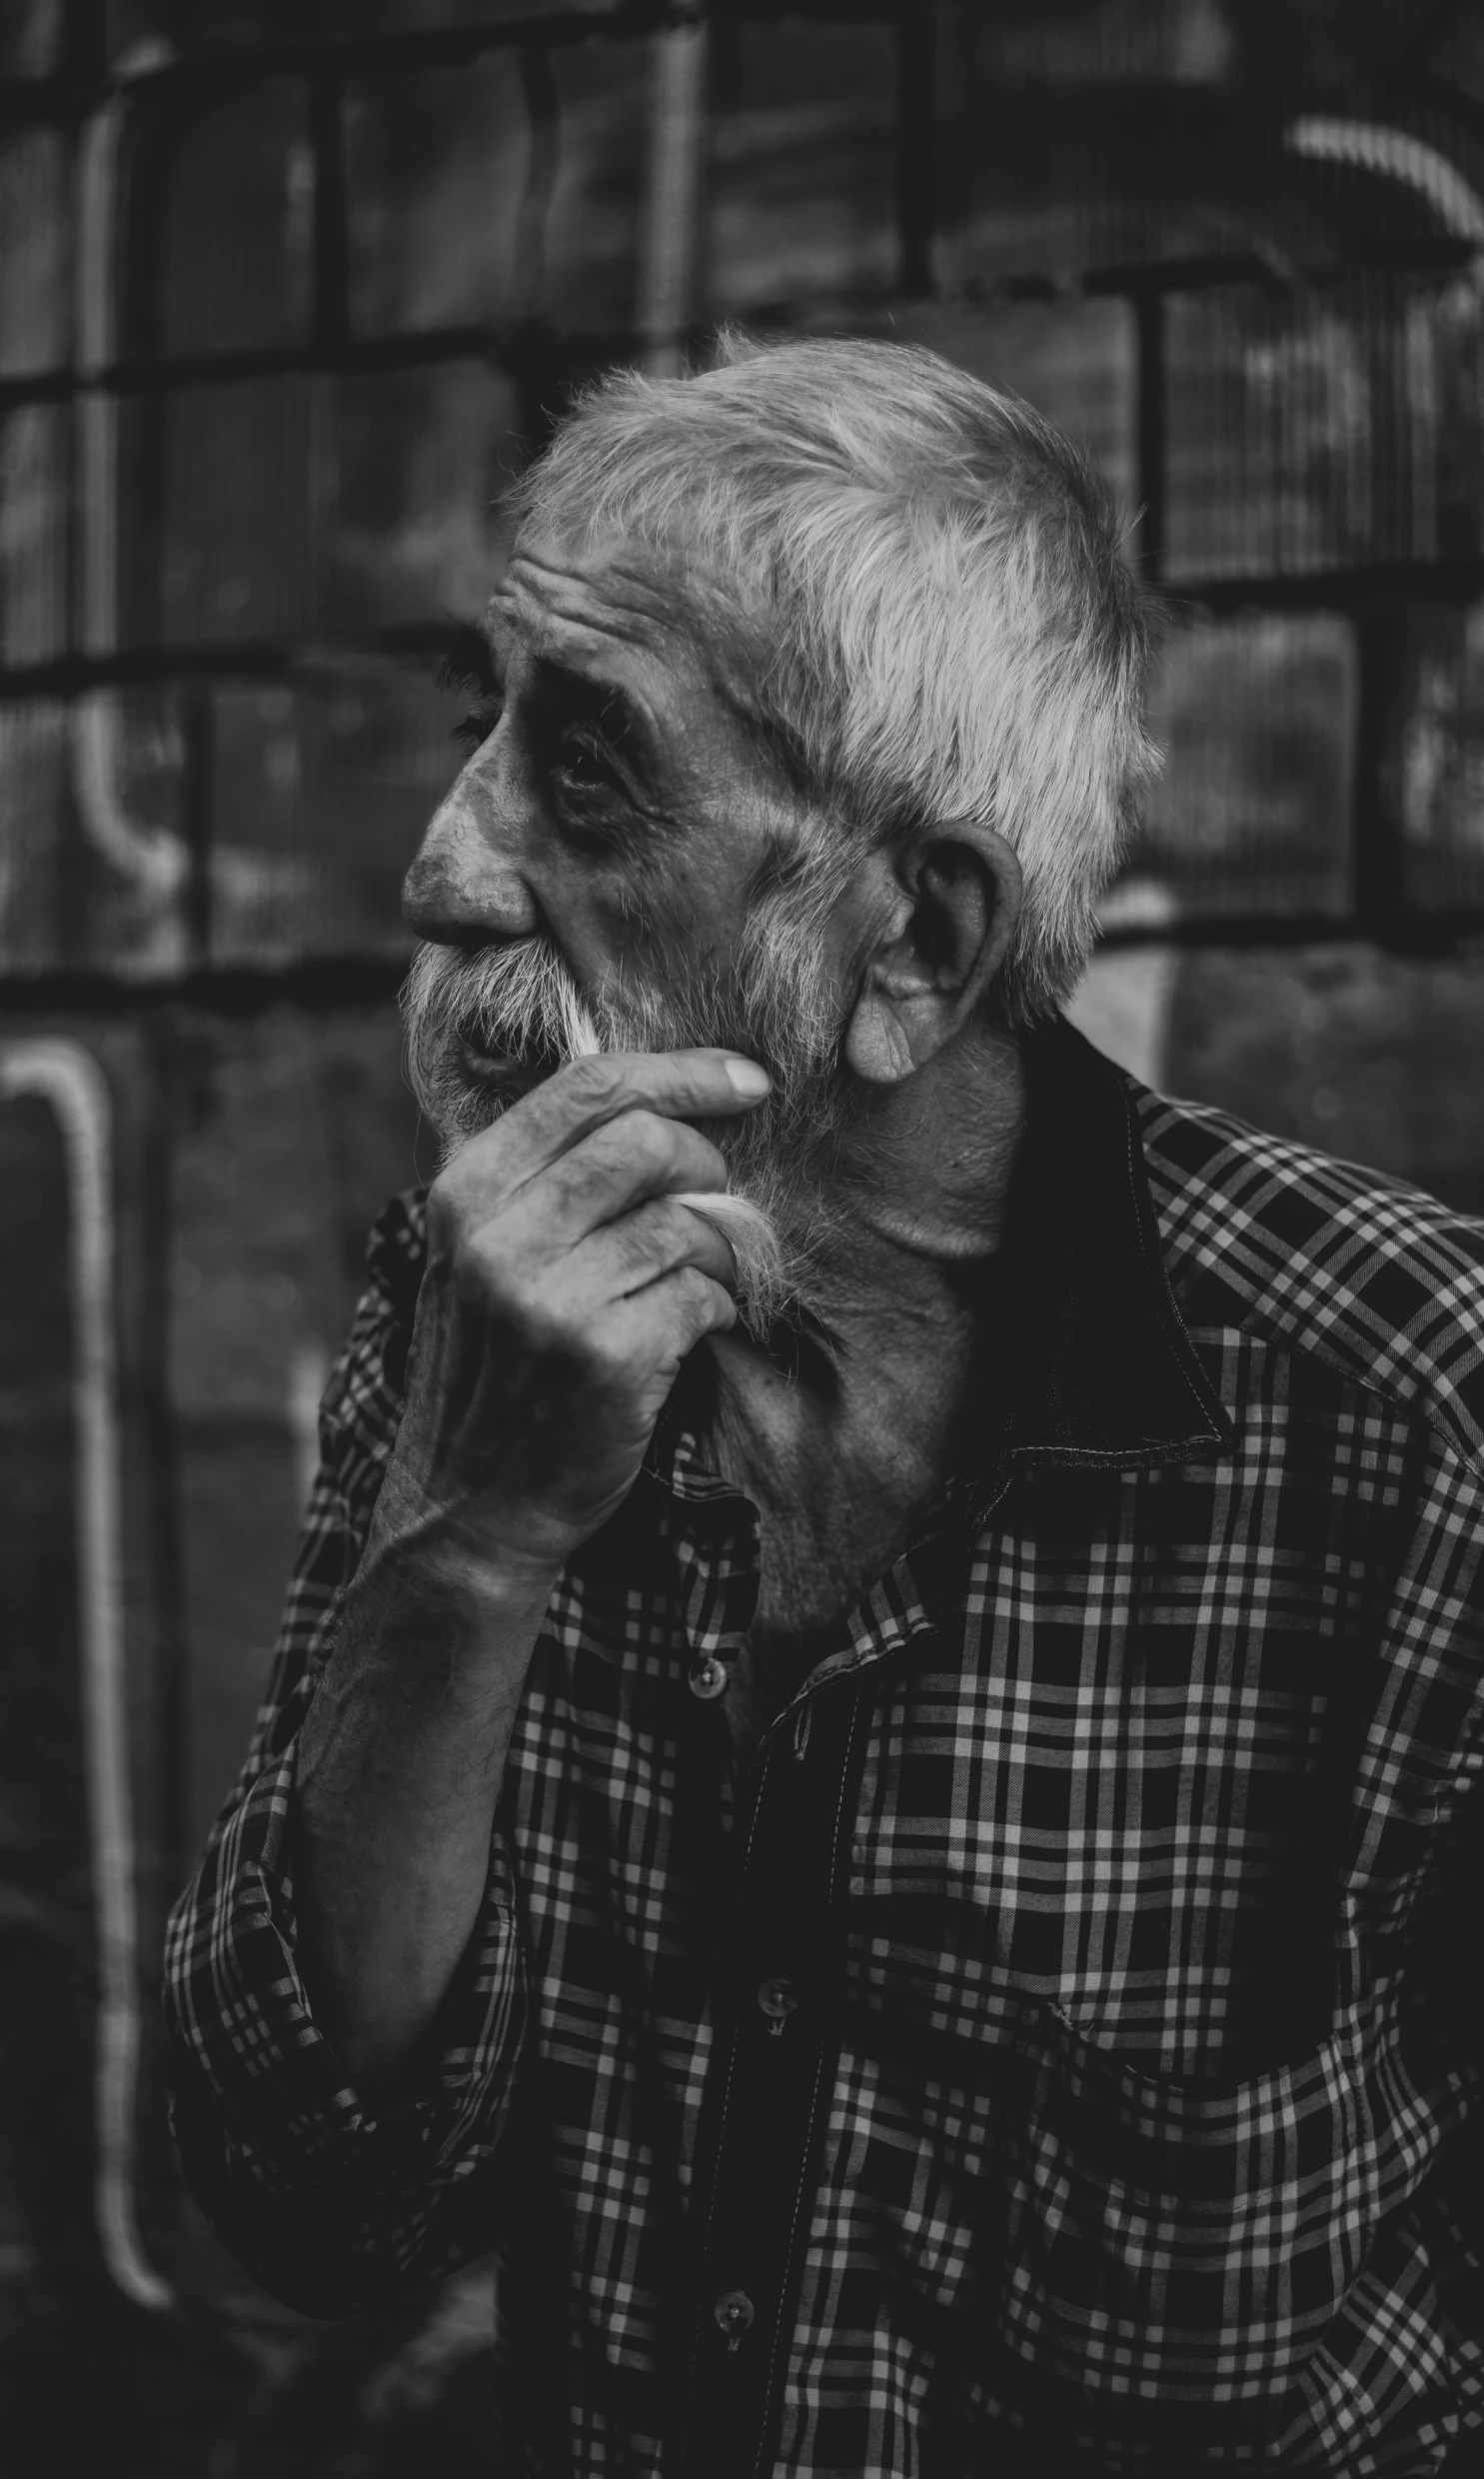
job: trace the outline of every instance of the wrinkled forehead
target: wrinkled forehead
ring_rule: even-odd
[[[756,679],[765,642],[742,586],[688,538],[660,543],[612,528],[595,529],[577,521],[557,526],[544,512],[542,522],[523,526],[515,539],[506,573],[489,609],[490,628],[497,641],[524,643],[536,656],[586,668],[610,665],[656,667],[681,678],[707,679],[731,701],[756,711]]]

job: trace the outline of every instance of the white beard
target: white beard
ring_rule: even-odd
[[[723,1233],[735,1259],[740,1315],[757,1337],[809,1304],[813,1258],[824,1225],[812,1169],[842,1123],[843,1101],[837,1063],[838,1015],[818,964],[816,923],[776,920],[784,900],[772,897],[755,907],[760,919],[730,994],[695,986],[677,996],[655,993],[623,1005],[585,999],[556,949],[537,939],[473,952],[426,943],[419,947],[403,995],[410,1082],[447,1160],[533,1084],[574,1058],[607,1052],[723,1046],[761,1060],[773,1080],[774,1094],[743,1120],[713,1122],[707,1131],[729,1162],[729,1192],[682,1193],[677,1200]],[[526,1071],[506,1094],[479,1076],[468,1053]]]

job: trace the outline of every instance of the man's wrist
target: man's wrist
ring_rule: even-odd
[[[370,1651],[374,1644],[403,1664],[435,1649],[442,1677],[470,1662],[480,1669],[492,1658],[529,1655],[561,1569],[558,1563],[515,1555],[444,1516],[430,1512],[411,1524],[374,1526],[356,1576],[346,1595],[341,1640]]]
[[[447,1502],[411,1485],[393,1463],[381,1488],[362,1560],[362,1571],[384,1569],[390,1576],[415,1578],[417,1591],[457,1597],[468,1595],[481,1606],[505,1607],[514,1614],[530,1606],[543,1610],[563,1567],[561,1554],[512,1537],[512,1527],[476,1501]]]
[[[369,1550],[362,1569],[381,1591],[412,1607],[442,1607],[451,1617],[465,1607],[470,1613],[517,1620],[527,1614],[540,1618],[561,1571],[557,1564],[542,1565],[469,1539],[460,1529],[432,1525],[414,1534],[402,1534]]]

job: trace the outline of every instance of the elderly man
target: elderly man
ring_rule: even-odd
[[[408,878],[410,1055],[444,1168],[377,1227],[367,1295],[324,1406],[324,1456],[261,1734],[172,1935],[178,2139],[205,2210],[267,2287],[331,2315],[500,2247],[505,2471],[733,2479],[747,2474],[1191,2473],[1244,2463],[1349,2474],[1433,2472],[1484,2407],[1484,2318],[1470,2226],[1484,1614],[1484,1235],[1426,1200],[1138,1088],[1061,1022],[1149,755],[1139,717],[1147,629],[1104,496],[1081,457],[1038,417],[919,350],[803,341],[677,382],[614,378],[581,402],[524,484],[468,760]]]

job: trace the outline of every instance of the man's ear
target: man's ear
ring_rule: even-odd
[[[999,974],[1019,919],[1023,898],[1022,874],[1014,851],[996,831],[971,819],[958,819],[925,830],[904,853],[879,856],[891,886],[881,909],[886,919],[863,965],[859,993],[846,1030],[845,1057],[851,1071],[865,1082],[884,1085],[902,1081],[940,1050],[976,1011]]]

